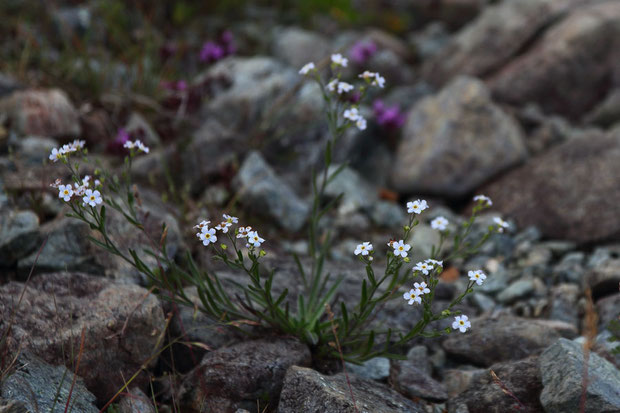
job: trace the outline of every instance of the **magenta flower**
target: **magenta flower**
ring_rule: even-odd
[[[377,52],[377,47],[374,42],[370,41],[359,41],[353,45],[349,51],[349,56],[355,63],[360,64],[364,63]]]
[[[107,148],[108,151],[114,154],[121,155],[125,154],[127,152],[124,148],[124,144],[129,141],[130,141],[131,137],[129,133],[123,128],[119,128],[117,135],[112,141],[108,143]]]
[[[373,104],[373,110],[378,124],[383,127],[387,129],[397,129],[403,126],[405,120],[405,116],[401,111],[399,106],[395,105],[388,107],[380,100],[376,100]]]
[[[206,62],[210,63],[219,60],[224,57],[225,50],[218,44],[211,41],[209,41],[204,43],[200,52],[200,59],[202,62]]]

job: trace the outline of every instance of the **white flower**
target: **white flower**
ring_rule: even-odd
[[[69,202],[73,193],[72,185],[70,184],[66,184],[68,185],[61,185],[58,187],[59,191],[59,198],[62,198],[65,202]]]
[[[367,128],[367,120],[362,117],[360,117],[356,122],[356,126],[358,129],[363,131],[364,130]]]
[[[129,140],[125,142],[123,146],[124,148],[131,149],[135,148],[136,145],[135,144],[133,141],[129,141]]]
[[[355,255],[359,255],[360,253],[364,256],[368,255],[373,249],[373,245],[368,242],[363,242],[363,244],[358,244],[354,252]]]
[[[58,189],[62,183],[60,179],[58,177],[54,182],[50,184],[50,188],[51,187]]]
[[[75,190],[74,189],[75,194],[79,196],[83,196],[85,193],[86,189],[88,189],[88,185],[84,185],[76,185]]]
[[[482,285],[483,281],[487,278],[483,271],[479,270],[475,270],[477,271],[468,271],[468,276],[471,281],[475,281],[477,285]]]
[[[83,200],[84,206],[89,205],[94,208],[97,204],[101,204],[102,200],[100,192],[97,190],[94,191],[90,189],[87,189],[84,194]]]
[[[418,291],[417,292],[417,295],[421,295],[425,294],[430,293],[430,290],[425,282],[420,282],[422,283],[414,283],[414,290]]]
[[[488,206],[492,206],[492,200],[488,197],[484,195],[477,195],[472,199],[476,202],[479,202],[480,204]]]
[[[140,140],[136,140],[135,144],[139,150],[143,151],[145,153],[149,153],[150,150],[149,147],[145,146]]]
[[[336,79],[332,79],[326,86],[326,87],[330,92],[334,92],[336,89],[337,84],[338,86],[338,80]]]
[[[224,221],[222,222],[216,226],[215,225],[215,229],[216,229],[223,232],[223,233],[227,233],[229,229],[232,225],[233,224],[226,221]]]
[[[343,113],[344,118],[348,119],[354,122],[358,120],[361,117],[357,108],[353,107],[344,111],[344,115]]]
[[[246,226],[248,227],[239,227],[238,230],[236,237],[237,238],[246,238],[251,230],[253,228],[250,226]]]
[[[400,256],[404,258],[408,256],[408,252],[411,248],[410,244],[405,244],[403,240],[399,240],[398,242],[395,242],[391,245],[394,249],[394,253],[396,256]]]
[[[196,236],[202,241],[203,245],[207,246],[211,243],[215,243],[217,241],[216,230],[212,228],[210,229],[206,227],[203,227],[201,232],[197,233]]]
[[[61,150],[63,149],[59,150],[57,148],[53,148],[51,154],[49,155],[49,159],[54,162],[55,162],[59,160],[64,156],[64,152]]]
[[[419,214],[423,211],[428,208],[428,205],[426,201],[418,199],[418,200],[411,202],[407,202],[408,213],[412,213]]]
[[[90,185],[90,181],[91,177],[89,175],[85,175],[83,179],[82,180],[82,184],[88,187]]]
[[[374,79],[377,74],[378,73],[371,72],[367,70],[357,76],[365,80],[369,80]]]
[[[403,298],[408,301],[409,306],[415,304],[413,303],[421,304],[422,301],[420,296],[418,295],[416,290],[412,289],[405,293],[404,292]]]
[[[457,316],[456,315],[455,320],[452,324],[452,328],[456,330],[460,330],[460,332],[464,333],[468,330],[467,329],[471,327],[471,323],[468,321],[468,317],[465,315],[461,315],[463,316]]]
[[[348,83],[344,82],[339,82],[337,87],[338,91],[338,94],[346,93],[349,92],[354,89],[354,86]]]
[[[384,88],[385,84],[385,78],[376,73],[374,77],[374,79],[371,83],[371,85],[376,86],[377,86],[380,88]]]
[[[209,225],[211,221],[203,220],[198,224],[196,225],[192,228],[196,228],[201,230],[206,227],[208,227],[208,223]]]
[[[310,71],[315,69],[316,68],[314,63],[312,62],[310,62],[306,64],[299,70],[299,74],[303,75],[307,75]]]
[[[257,231],[252,231],[248,233],[248,243],[252,245],[254,247],[260,247],[261,245],[265,240],[259,236],[259,235]]]
[[[414,273],[415,271],[419,271],[421,272],[425,275],[428,275],[429,271],[432,270],[432,266],[428,264],[430,263],[424,262],[418,262],[414,268],[413,269]]]
[[[332,54],[331,56],[331,60],[333,63],[334,64],[338,66],[347,67],[348,63],[348,59],[344,57],[339,53],[337,54]]]
[[[493,220],[498,226],[498,232],[503,233],[504,231],[504,229],[508,229],[509,228],[509,224],[505,221],[503,220],[499,217],[494,217]]]
[[[425,260],[425,263],[430,264],[436,266],[442,267],[443,265],[443,261],[439,261],[434,259],[430,259],[430,258]]]
[[[431,227],[440,231],[445,231],[449,223],[447,219],[442,216],[439,216],[431,221]]]
[[[94,184],[95,187],[97,187],[101,186],[101,181],[99,179],[95,179]]]

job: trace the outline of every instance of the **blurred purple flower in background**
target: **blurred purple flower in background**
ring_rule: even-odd
[[[349,51],[349,56],[354,62],[358,64],[362,64],[366,62],[370,57],[376,53],[377,47],[374,42],[370,41],[359,41],[353,45]]]
[[[204,43],[200,52],[200,61],[210,63],[215,62],[229,55],[235,54],[236,50],[232,33],[228,29],[222,33],[217,41],[208,41]]]
[[[161,87],[170,91],[186,91],[188,86],[186,81],[184,80],[180,80],[178,81],[161,81],[160,83]]]
[[[124,144],[131,139],[130,133],[123,128],[119,128],[117,135],[110,143],[109,141],[107,148],[108,152],[118,155],[123,155],[127,152],[124,148]]]
[[[391,106],[386,106],[382,100],[375,100],[373,104],[373,109],[377,123],[381,126],[387,129],[397,129],[403,126],[405,121],[405,117],[400,108],[398,104]]]

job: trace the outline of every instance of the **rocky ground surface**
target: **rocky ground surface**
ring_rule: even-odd
[[[195,15],[195,25],[171,36],[169,28],[149,27],[159,36],[162,65],[152,94],[146,88],[149,60],[135,65],[119,59],[65,53],[61,43],[113,45],[119,35],[101,16],[101,1],[48,4],[42,22],[20,20],[15,29],[0,29],[0,47],[22,65],[0,64],[0,412],[263,412],[549,412],[620,412],[620,356],[618,346],[620,303],[620,3],[616,1],[541,0],[391,2],[388,16],[415,16],[391,30],[378,22],[355,26],[320,14],[305,21],[282,17],[272,8],[247,7],[245,16],[229,20],[217,14]],[[318,366],[309,347],[295,339],[257,329],[249,337],[206,318],[191,307],[173,305],[155,294],[141,273],[87,241],[92,229],[65,215],[69,210],[49,184],[68,175],[61,165],[47,162],[51,149],[78,138],[86,140],[91,160],[85,169],[121,167],[123,132],[140,139],[152,149],[132,165],[151,238],[138,234],[118,216],[110,215],[109,232],[121,246],[139,248],[158,235],[163,221],[168,225],[167,251],[180,260],[189,251],[201,265],[226,279],[245,280],[220,269],[196,240],[192,226],[201,219],[230,212],[262,232],[267,266],[275,270],[275,290],[300,291],[300,279],[290,253],[306,251],[305,231],[311,208],[310,169],[320,166],[327,130],[320,90],[297,74],[303,63],[324,61],[334,51],[351,59],[343,77],[352,79],[365,68],[382,73],[387,87],[360,109],[370,119],[366,131],[349,130],[333,153],[337,162],[349,164],[327,188],[328,197],[344,196],[325,221],[335,238],[327,267],[345,277],[338,297],[352,304],[365,271],[351,252],[361,240],[374,242],[378,258],[406,221],[405,202],[424,197],[430,204],[412,238],[412,261],[427,258],[439,237],[429,220],[441,215],[457,226],[469,214],[472,196],[482,192],[493,199],[493,207],[473,230],[481,233],[498,214],[510,222],[510,230],[493,236],[473,258],[446,263],[436,300],[448,304],[467,284],[467,270],[483,269],[488,277],[459,307],[472,321],[471,331],[413,341],[403,351],[404,361],[377,357],[361,365]],[[420,314],[399,299],[386,305],[376,317],[380,324],[408,328]],[[129,39],[144,41],[139,24]],[[34,59],[24,44],[42,48]],[[187,287],[187,295],[199,303],[195,289]],[[168,75],[176,64],[184,70],[175,76]],[[37,62],[52,62],[50,68],[36,67]]]

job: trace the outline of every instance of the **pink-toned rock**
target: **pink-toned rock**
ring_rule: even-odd
[[[12,127],[19,135],[35,135],[49,137],[77,136],[81,133],[81,129],[78,112],[73,105],[66,93],[59,89],[39,90],[32,90],[18,91],[0,101],[0,113],[7,113]]]
[[[53,365],[64,364],[72,371],[80,349],[80,340],[82,329],[85,334],[79,372],[89,390],[101,400],[106,401],[115,394],[132,375],[140,370],[143,365],[153,366],[157,359],[158,344],[165,325],[163,313],[158,299],[139,286],[116,283],[104,278],[94,277],[79,273],[53,273],[33,277],[26,289],[23,283],[12,282],[0,287],[0,332],[11,326],[8,343],[9,351],[14,352],[20,349],[26,349]],[[133,381],[134,385],[144,384],[148,381],[147,373],[143,372]],[[21,304],[16,307],[23,290],[24,294]]]
[[[619,217],[620,193],[620,131],[606,135],[594,132],[581,137],[575,138],[550,150],[508,173],[479,191],[491,197],[494,203],[493,208],[508,217],[515,220],[520,228],[532,225],[537,226],[547,238],[572,240],[581,243],[611,240],[620,241],[620,223]]]

